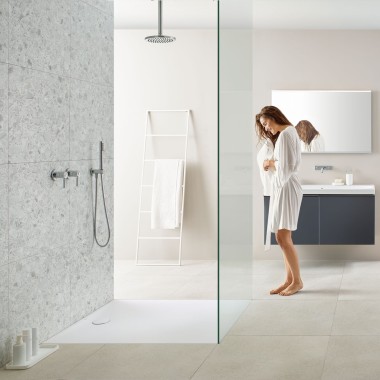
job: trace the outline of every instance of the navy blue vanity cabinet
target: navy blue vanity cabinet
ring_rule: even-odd
[[[375,195],[320,195],[320,244],[348,244],[369,245],[375,243]]]
[[[297,230],[292,232],[292,237],[294,244],[298,245],[309,244],[319,244],[320,227],[319,214],[319,196],[315,195],[304,195],[301,206]],[[265,240],[270,197],[264,197],[264,242]],[[271,244],[277,244],[274,234],[271,234]]]
[[[317,195],[304,195],[302,201],[298,224],[298,229],[292,233],[293,242],[297,245],[370,245],[375,243],[375,195],[341,195],[319,194]],[[264,197],[264,242],[266,231],[269,207],[269,197]],[[271,243],[276,244],[275,237],[272,233]]]

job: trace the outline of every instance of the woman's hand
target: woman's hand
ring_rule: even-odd
[[[271,168],[275,168],[274,161],[275,160],[264,160],[263,165],[264,170],[267,171],[271,169]]]

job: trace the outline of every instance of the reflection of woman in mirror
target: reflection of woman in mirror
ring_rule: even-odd
[[[266,159],[262,164],[264,170],[273,172],[272,187],[268,218],[267,235],[266,248],[270,243],[270,232],[275,233],[276,239],[283,252],[286,271],[286,275],[285,282],[278,288],[271,290],[270,294],[279,294],[285,296],[289,296],[297,292],[302,289],[303,285],[300,274],[299,264],[297,254],[292,241],[291,232],[297,229],[297,225],[302,198],[302,188],[297,173],[301,160],[301,144],[297,133],[294,127],[277,107],[271,106],[267,106],[262,109],[260,113],[256,115],[256,126],[258,137],[269,136],[268,131],[272,137],[271,140],[275,146],[273,155],[273,159]]]
[[[320,134],[315,128],[312,123],[307,120],[301,120],[295,127],[301,140],[301,147],[303,152],[321,152],[325,151],[325,146],[323,138]]]

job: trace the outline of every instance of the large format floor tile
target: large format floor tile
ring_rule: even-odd
[[[310,337],[306,336],[288,337],[269,337],[257,336],[253,337],[241,336],[227,336],[220,345],[216,347],[194,376],[193,380],[211,380],[215,379],[222,380],[245,380],[249,379],[270,380],[293,380],[297,379],[319,380],[321,376],[328,343],[328,337]]]
[[[332,330],[332,335],[380,335],[380,326],[379,322],[380,318],[380,305],[378,300],[357,300],[355,301],[338,301],[337,307]]]
[[[380,272],[377,274],[373,272],[368,273],[355,271],[357,273],[345,273],[343,277],[339,296],[339,300],[380,300],[380,294],[379,290],[380,284]]]
[[[107,379],[118,380],[173,380],[190,379],[195,372],[216,345],[197,344],[179,345],[148,344],[144,345],[139,344],[123,345],[112,344],[103,346],[102,349],[83,362],[80,367],[68,373],[65,379],[70,380],[103,380]]]
[[[344,274],[362,275],[366,276],[375,274],[380,275],[380,261],[349,261],[345,262]]]
[[[322,380],[376,380],[380,379],[380,337],[376,336],[342,336],[340,337],[336,336],[330,338]]]
[[[8,370],[0,369],[0,379],[13,380],[56,380],[60,379],[69,380],[70,378],[66,376],[66,373],[77,366],[100,349],[103,346],[99,344],[82,344],[78,345],[73,344],[69,345],[61,345],[58,351],[57,351],[31,368],[26,370]]]
[[[326,335],[330,334],[333,321],[336,304],[336,300],[319,300],[295,301],[289,302],[285,300],[272,301],[268,300],[254,300],[250,305],[229,333],[229,335]]]

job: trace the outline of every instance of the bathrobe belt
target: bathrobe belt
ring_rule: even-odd
[[[271,195],[270,198],[269,209],[268,213],[267,226],[265,244],[265,251],[266,251],[270,250],[271,246],[271,232],[273,213],[273,195]]]

